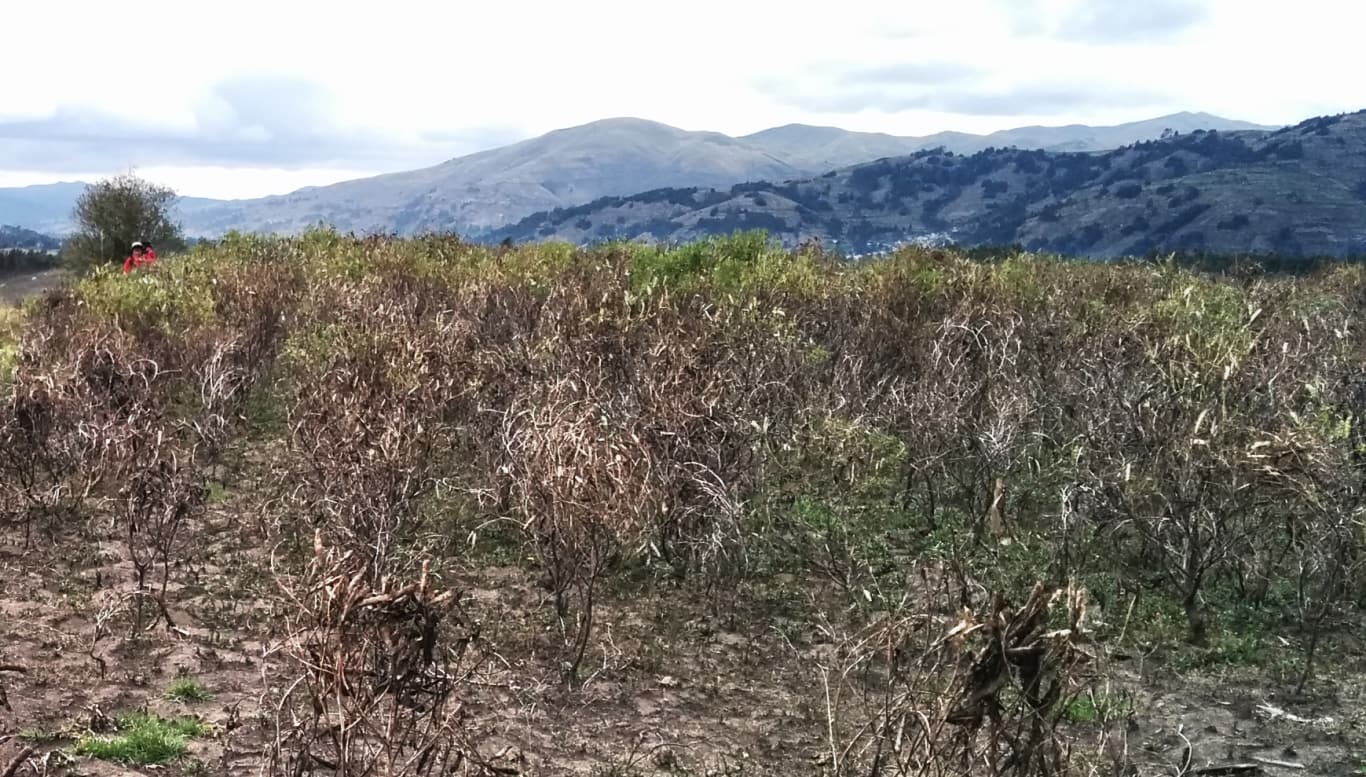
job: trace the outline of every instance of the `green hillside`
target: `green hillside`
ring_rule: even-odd
[[[628,197],[602,198],[586,205],[537,214],[492,235],[491,239],[532,240],[555,238],[582,244],[622,238],[680,241],[742,229],[764,229],[790,245],[814,237],[853,253],[871,252],[913,240],[946,241],[965,245],[1018,244],[1028,249],[1100,258],[1170,251],[1342,256],[1366,254],[1366,112],[1313,119],[1275,132],[1194,132],[1092,154],[997,148],[966,156],[935,150],[854,166],[796,182],[743,184],[724,189],[662,189]]]

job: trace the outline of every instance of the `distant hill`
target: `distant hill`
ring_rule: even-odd
[[[560,130],[523,142],[454,159],[433,167],[302,189],[285,195],[235,201],[183,198],[178,202],[178,216],[190,236],[216,236],[228,230],[292,233],[322,221],[344,231],[412,233],[422,231],[456,231],[476,237],[540,211],[583,204],[604,196],[620,196],[661,187],[727,187],[740,182],[810,177],[831,169],[937,146],[960,152],[1013,144],[1031,148],[1109,148],[1159,136],[1166,130],[1186,131],[1196,128],[1234,129],[1254,126],[1204,114],[1180,114],[1114,127],[1032,127],[984,135],[945,133],[917,139],[835,129],[792,124],[736,139],[719,133],[687,131],[642,119],[614,118]],[[13,223],[52,234],[65,234],[70,228],[70,211],[84,184],[0,190],[0,223]]]
[[[54,251],[60,248],[62,242],[58,239],[26,228],[8,225],[0,225],[0,250],[9,249],[19,249],[31,251]]]
[[[1085,256],[1110,257],[1166,250],[1332,255],[1366,252],[1366,112],[1312,119],[1277,131],[1192,132],[1103,152],[1062,152],[1001,148],[965,155],[933,150],[844,168],[797,181],[741,184],[727,188],[665,188],[537,214],[487,236],[492,240],[564,239],[578,243],[617,239],[685,240],[742,229],[762,228],[789,243],[813,236],[857,254],[912,240],[947,240],[969,245],[1018,243],[1028,248]]]
[[[534,139],[448,161],[434,167],[305,189],[286,195],[256,200],[204,204],[182,209],[187,230],[193,234],[215,234],[228,229],[292,232],[324,220],[342,230],[412,232],[431,230],[477,232],[508,223],[537,210],[590,200],[603,195],[671,185],[721,186],[741,181],[791,177],[806,172],[760,149],[719,133],[685,131],[654,122],[626,118],[605,120],[552,132]]]
[[[9,224],[51,235],[60,235],[69,233],[72,227],[71,214],[76,201],[87,185],[80,182],[61,182],[57,183],[14,188],[0,188],[0,224]]]
[[[926,149],[941,144],[946,150],[961,154],[969,154],[989,148],[1012,147],[1053,151],[1096,151],[1111,150],[1146,140],[1159,139],[1167,133],[1187,134],[1200,130],[1226,132],[1243,131],[1275,131],[1277,127],[1227,119],[1206,113],[1183,112],[1152,119],[1111,126],[1094,127],[1083,125],[1072,125],[1057,127],[1035,126],[1006,130],[966,140],[959,137],[946,139],[942,144],[937,141],[926,145]]]
[[[1058,151],[1096,151],[1113,149],[1145,140],[1156,139],[1168,132],[1187,133],[1201,129],[1222,131],[1273,130],[1278,128],[1223,118],[1206,113],[1184,112],[1147,120],[1111,126],[1094,127],[1083,125],[1021,127],[983,135],[954,132],[945,132],[923,137],[905,137],[883,134],[852,132],[836,128],[794,124],[769,129],[740,138],[792,163],[820,172],[887,157],[900,156],[938,147],[959,154],[970,154],[990,148],[1012,147]]]
[[[70,234],[74,229],[73,210],[78,199],[89,184],[77,181],[19,187],[0,188],[0,225],[12,225],[12,228],[30,230],[60,243],[60,238]],[[216,203],[222,201],[189,197],[180,197],[177,206],[183,210],[199,208],[208,203]]]

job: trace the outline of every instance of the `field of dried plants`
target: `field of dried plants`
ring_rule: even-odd
[[[1301,277],[1198,272],[1167,264],[1089,264],[1025,255],[986,260],[917,248],[851,266],[811,246],[784,252],[752,234],[670,248],[469,245],[451,237],[359,239],[319,230],[296,238],[232,237],[130,276],[100,271],[0,312],[0,775],[755,775],[865,777],[888,775],[1360,775],[1365,766],[1366,501],[1366,271],[1327,267]]]

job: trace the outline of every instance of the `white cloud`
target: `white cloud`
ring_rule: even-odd
[[[946,129],[979,132],[1035,123],[1112,123],[1180,110],[1202,110],[1263,123],[1291,123],[1312,115],[1366,108],[1366,87],[1356,76],[1355,52],[1366,6],[1333,0],[1302,0],[1292,6],[1255,0],[850,0],[799,8],[789,0],[703,0],[669,3],[610,0],[481,3],[252,0],[209,5],[175,0],[46,0],[7,7],[7,62],[24,64],[20,76],[0,79],[0,180],[56,180],[112,172],[130,165],[185,183],[184,194],[242,196],[430,163],[509,140],[610,116],[641,116],[683,127],[741,134],[796,120],[902,134],[925,134]],[[84,138],[56,144],[58,117],[80,117]],[[39,134],[4,144],[5,127]]]

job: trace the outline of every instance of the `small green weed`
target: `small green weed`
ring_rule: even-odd
[[[253,390],[248,393],[244,404],[243,415],[246,421],[248,438],[254,440],[268,439],[284,434],[287,428],[285,399],[278,384],[273,370],[267,373]]]
[[[211,505],[224,503],[228,498],[228,492],[224,485],[215,481],[208,482],[208,493],[206,497],[206,502]]]
[[[1172,655],[1172,665],[1180,671],[1210,670],[1215,668],[1262,667],[1269,668],[1277,662],[1277,652],[1266,635],[1221,631],[1212,636],[1207,647],[1179,645]]]
[[[1104,723],[1122,719],[1134,714],[1135,708],[1132,699],[1124,694],[1103,690],[1089,692],[1068,702],[1065,711],[1067,719],[1076,723]]]
[[[210,699],[211,695],[207,688],[197,680],[192,678],[180,678],[172,682],[166,693],[166,698],[175,701],[186,703],[204,702]]]
[[[50,744],[61,740],[64,736],[59,732],[46,730],[35,728],[26,728],[20,730],[18,735],[20,739],[30,744]]]
[[[19,344],[22,325],[22,313],[17,309],[0,306],[0,385],[11,381],[19,352]]]
[[[86,735],[76,742],[75,750],[77,754],[120,763],[146,765],[164,764],[179,758],[187,752],[187,739],[206,733],[207,727],[201,721],[185,718],[169,720],[144,713],[134,713],[119,717],[116,734],[109,736]]]

